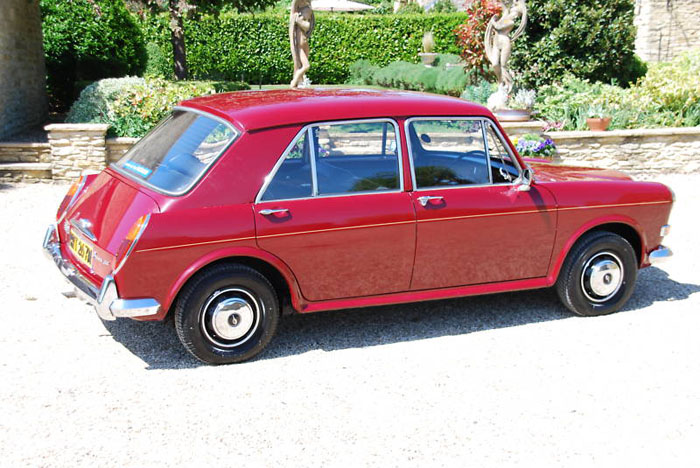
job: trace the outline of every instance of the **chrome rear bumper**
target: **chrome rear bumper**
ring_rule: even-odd
[[[661,245],[648,254],[649,264],[653,265],[667,261],[674,253],[668,248],[662,245]]]
[[[97,313],[103,320],[114,320],[119,317],[126,317],[130,318],[151,316],[158,313],[160,305],[154,298],[132,299],[120,299],[114,278],[110,275],[106,277],[99,288],[80,273],[73,264],[64,258],[61,252],[55,225],[51,224],[48,228],[44,237],[43,246],[44,253],[54,262],[65,279],[74,287],[77,294],[80,298],[94,306]]]

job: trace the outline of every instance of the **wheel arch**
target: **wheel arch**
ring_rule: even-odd
[[[170,288],[167,298],[165,316],[169,315],[179,295],[186,285],[200,273],[209,268],[224,263],[238,263],[254,269],[264,275],[272,284],[278,294],[280,301],[280,308],[285,314],[301,310],[303,299],[297,281],[290,268],[280,259],[267,252],[252,248],[227,249],[211,253],[199,259],[182,272]]]
[[[635,253],[638,267],[640,267],[644,256],[645,242],[641,228],[638,223],[631,218],[620,216],[616,216],[591,221],[580,227],[574,234],[570,236],[566,243],[557,256],[551,272],[549,276],[549,283],[554,284],[559,276],[562,267],[565,260],[576,243],[584,236],[592,232],[601,231],[610,232],[619,235],[629,242]]]

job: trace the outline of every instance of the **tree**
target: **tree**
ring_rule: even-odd
[[[190,15],[203,14],[207,13],[218,14],[222,8],[227,7],[242,12],[251,12],[265,7],[274,4],[276,0],[125,0],[128,7],[133,11],[143,14],[147,12],[158,13],[167,10],[169,17],[169,26],[173,51],[174,72],[176,80],[183,80],[188,78],[185,39],[184,18]]]

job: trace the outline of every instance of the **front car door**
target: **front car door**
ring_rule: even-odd
[[[508,281],[546,276],[556,229],[556,211],[554,197],[545,189],[532,185],[530,191],[519,191],[517,182],[523,171],[505,143],[499,130],[490,120],[482,118],[431,118],[412,118],[405,122],[414,187],[413,200],[417,218],[416,256],[411,288],[417,290]]]
[[[403,191],[403,171],[398,125],[388,118],[314,124],[304,128],[281,157],[257,197],[254,207],[258,245],[282,260],[292,269],[306,300],[315,301],[390,293],[409,290],[415,247],[415,217],[410,194]]]

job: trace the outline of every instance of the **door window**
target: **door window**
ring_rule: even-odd
[[[421,119],[411,121],[408,126],[408,133],[416,185],[417,189],[436,187],[489,184],[491,180],[484,139],[484,128],[481,120],[452,119]]]
[[[357,193],[397,191],[401,190],[401,164],[397,128],[393,121],[380,120],[319,124],[310,126],[302,134],[288,152],[282,161],[260,200],[264,201],[319,196],[327,196]]]

